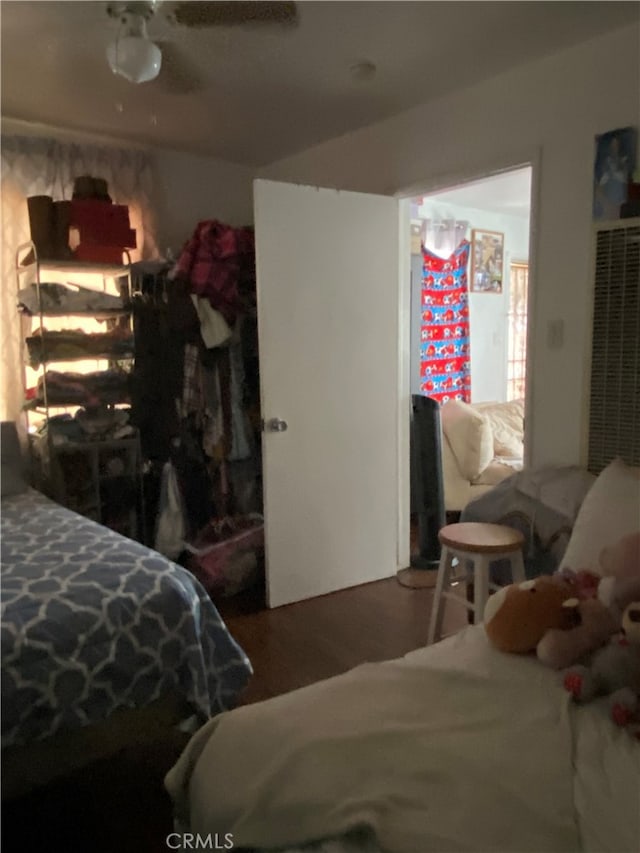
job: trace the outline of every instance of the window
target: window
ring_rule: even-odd
[[[528,264],[524,262],[514,262],[510,264],[509,287],[508,340],[507,391],[507,400],[522,399],[525,395],[526,369],[527,298],[528,288]]]
[[[71,276],[65,272],[47,268],[45,263],[42,277],[46,282],[80,286],[109,293],[113,295],[119,295],[116,279],[96,273],[78,273],[74,271]],[[104,333],[108,328],[108,323],[93,317],[79,315],[45,316],[45,327],[50,331],[74,330],[89,333]],[[108,360],[89,356],[77,360],[73,359],[67,362],[58,360],[48,364],[48,370],[83,374],[108,369],[110,365]],[[43,371],[42,367],[34,369],[27,364],[26,351],[22,354],[25,360],[24,369],[24,389],[36,388]],[[37,314],[32,317],[22,316],[21,320],[24,338],[37,332],[40,327],[40,318]],[[71,407],[57,407],[53,405],[48,409],[51,416],[73,413]],[[20,286],[25,287],[32,283],[30,274],[25,273],[20,276]]]
[[[80,145],[62,140],[3,134],[1,155],[2,171],[0,246],[0,403],[0,414],[3,420],[18,420],[23,402],[21,371],[23,339],[16,304],[15,252],[18,246],[29,239],[29,224],[25,199],[30,195],[49,195],[57,200],[71,198],[75,177],[83,175],[97,175],[107,180],[111,196],[119,203],[128,205],[131,227],[136,230],[141,257],[153,257],[157,255],[154,233],[153,198],[154,177],[153,160],[148,151],[140,149],[123,149],[111,146]],[[139,260],[138,254],[131,252],[132,261]]]

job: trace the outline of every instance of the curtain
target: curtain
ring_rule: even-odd
[[[471,390],[469,316],[467,273],[470,245],[465,239],[448,258],[443,258],[423,247],[423,273],[421,311],[420,375],[422,392],[442,404],[453,398],[470,403]]]
[[[507,384],[507,400],[513,400],[524,399],[526,386],[526,352],[527,318],[528,268],[528,263],[512,262],[509,269],[509,301],[508,324],[508,361]]]
[[[151,158],[146,151],[66,142],[58,140],[2,134],[1,143],[1,170],[0,199],[2,258],[2,286],[0,290],[0,419],[5,420],[18,420],[23,400],[22,341],[20,318],[16,309],[17,280],[15,270],[15,255],[17,247],[30,239],[30,234],[26,198],[32,195],[49,195],[55,200],[71,199],[75,177],[89,175],[106,179],[113,202],[128,205],[131,225],[136,231],[138,249],[131,253],[133,260],[157,257],[152,201],[153,177]]]
[[[422,230],[422,240],[424,247],[441,257],[446,258],[457,248],[466,237],[470,222],[463,220],[457,220],[451,217],[443,217],[439,218],[428,218],[424,220]]]

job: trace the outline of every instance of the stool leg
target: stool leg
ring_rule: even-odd
[[[521,583],[526,580],[526,576],[522,552],[520,550],[511,555],[510,564],[513,583]]]
[[[485,608],[488,596],[489,584],[490,560],[489,555],[480,554],[475,556],[474,563],[474,625],[483,622]]]
[[[429,626],[427,644],[433,644],[436,640],[440,638],[445,601],[443,595],[444,588],[448,585],[450,576],[453,555],[447,546],[442,545],[441,557],[439,566]]]

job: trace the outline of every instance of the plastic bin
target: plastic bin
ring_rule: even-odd
[[[234,595],[258,582],[264,547],[264,524],[262,516],[255,514],[245,516],[227,517],[208,524],[191,543],[186,543],[186,549],[189,554],[187,566],[210,594],[228,597]]]

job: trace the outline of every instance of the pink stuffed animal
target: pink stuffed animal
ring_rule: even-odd
[[[629,725],[640,708],[640,601],[632,603],[627,607],[623,616],[623,633],[595,652],[589,666],[583,665],[573,667],[564,672],[563,684],[577,702],[585,702],[599,695],[608,695],[612,719],[619,725]]]
[[[594,584],[594,575],[588,572],[566,570],[562,573],[566,580],[574,585],[575,597],[565,602],[565,606],[576,608],[575,627],[568,630],[549,630],[538,644],[537,655],[542,662],[555,669],[564,669],[578,662],[586,655],[604,645],[621,627],[622,616],[628,604],[640,599],[640,532],[624,536],[614,545],[602,549],[599,560],[603,575]]]
[[[559,629],[551,629],[546,632],[538,644],[536,650],[538,658],[542,663],[556,670],[562,670],[580,660],[586,655],[606,643],[619,629],[620,623],[613,612],[597,599],[593,598],[580,601],[578,598],[570,598],[562,606],[573,609],[575,626],[567,630]]]
[[[598,598],[610,608],[617,612],[621,618],[628,604],[633,601],[640,600],[640,531],[623,537],[613,546],[603,548],[600,554],[599,560],[603,576],[598,587]]]

